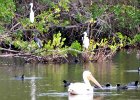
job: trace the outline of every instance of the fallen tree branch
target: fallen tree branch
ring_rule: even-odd
[[[18,51],[9,49],[4,48],[0,48],[0,50],[2,50],[13,53],[20,53],[22,51]]]

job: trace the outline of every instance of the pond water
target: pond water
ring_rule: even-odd
[[[67,92],[67,89],[63,87],[63,82],[61,82],[65,79],[74,82],[78,81],[81,82],[83,81],[82,77],[82,73],[86,68],[86,70],[90,70],[96,79],[103,85],[109,82],[110,83],[114,86],[118,83],[125,84],[132,81],[139,80],[140,80],[140,76],[137,71],[137,68],[140,66],[139,57],[136,56],[136,52],[134,50],[130,53],[124,52],[126,51],[122,51],[118,53],[117,53],[115,57],[111,60],[113,61],[109,61],[102,63],[98,63],[76,64],[28,64],[24,63],[22,59],[18,58],[0,58],[0,99],[3,100],[57,100],[133,100],[139,100],[140,98],[140,89],[122,90],[119,91],[115,90],[95,90],[93,95],[86,95],[76,96],[70,97]],[[23,80],[19,78],[18,79],[18,75],[19,77],[24,74],[25,75],[25,79]]]

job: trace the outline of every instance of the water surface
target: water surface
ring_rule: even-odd
[[[63,87],[63,82],[61,82],[65,79],[73,82],[77,82],[77,81],[81,82],[83,81],[82,76],[82,72],[85,70],[90,70],[95,78],[103,85],[109,82],[110,83],[114,86],[118,83],[125,84],[132,81],[139,80],[140,76],[137,71],[137,67],[140,66],[140,64],[139,60],[136,56],[136,52],[134,51],[128,54],[128,53],[124,51],[120,51],[122,52],[117,53],[113,59],[111,60],[113,61],[109,61],[102,63],[98,63],[76,64],[26,64],[22,59],[18,58],[0,58],[0,96],[1,100],[54,100],[133,100],[131,99],[136,100],[140,99],[140,94],[139,96],[140,89],[124,90],[116,91],[118,90],[95,90],[93,95],[89,95],[73,96],[72,97],[68,95],[67,90],[67,89]],[[26,79],[22,80],[18,79],[15,77],[19,77],[24,74]]]

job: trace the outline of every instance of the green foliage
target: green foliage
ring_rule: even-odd
[[[69,51],[69,53],[75,56],[77,56],[78,52],[78,51],[82,51],[82,48],[79,42],[77,40],[73,42],[70,47],[72,50]]]
[[[111,40],[110,40],[106,38],[100,40],[102,41],[98,42],[93,41],[95,40],[90,40],[90,44],[89,48],[91,51],[95,49],[97,45],[99,48],[110,48],[112,52],[117,52],[115,51],[119,48],[123,48],[122,47],[126,46],[126,45],[131,43],[131,39],[128,37],[122,35],[122,33],[118,32],[117,31],[116,36],[112,37]]]
[[[21,39],[23,37],[23,33],[22,30],[18,30],[18,31],[13,33],[13,37],[16,37],[16,39]]]
[[[53,39],[52,46],[55,48],[53,49],[62,48],[63,44],[64,46],[64,40],[65,42],[66,38],[61,38],[61,33],[59,32],[58,34],[54,34]]]
[[[118,32],[116,33],[117,35],[117,39],[120,41],[117,43],[120,48],[125,46],[129,44],[131,44],[132,40],[128,37],[124,35],[123,37],[122,33]]]
[[[139,43],[140,41],[140,34],[136,34],[134,37],[133,41],[132,39],[133,43]]]
[[[103,14],[107,8],[107,5],[100,6],[96,4],[93,4],[92,7],[91,12],[92,10],[92,18],[94,19],[98,18],[103,15]]]
[[[118,42],[120,47],[121,47],[125,46],[126,40],[126,36],[124,36],[119,32],[115,33],[117,34],[119,42]]]
[[[10,21],[11,23],[11,20],[14,16],[15,9],[15,5],[13,1],[14,0],[0,0],[0,21],[9,23]]]
[[[57,49],[61,49],[64,44],[64,40],[65,42],[66,38],[61,38],[61,33],[60,32],[58,33],[53,35],[53,40],[51,41],[50,39],[46,45],[45,43],[45,48],[48,50]]]
[[[59,6],[63,8],[65,11],[69,11],[69,5],[70,1],[68,0],[60,0],[59,2]]]
[[[0,33],[2,33],[6,30],[5,29],[4,25],[6,24],[8,24],[12,21],[11,20],[14,16],[15,9],[15,5],[13,1],[14,0],[0,0]]]
[[[80,22],[85,22],[87,19],[85,15],[84,17],[81,13],[77,13],[76,16],[76,20]]]
[[[118,23],[118,25],[117,23],[118,27],[126,28],[130,29],[135,28],[138,24],[139,26],[140,20],[140,10],[135,7],[127,5],[118,5],[120,4],[116,5],[112,7],[111,7],[110,11],[114,13],[115,14],[115,18]]]
[[[102,20],[102,22],[106,22],[104,23],[100,23],[101,26],[100,31],[103,31],[105,33],[109,31],[112,33],[112,31],[117,31],[119,30],[120,32],[116,32],[115,38],[114,36],[111,40],[111,38],[108,38],[104,39],[100,38],[100,42],[98,43],[94,43],[93,46],[94,48],[97,45],[104,47],[106,46],[106,43],[113,51],[117,49],[115,48],[121,48],[127,45],[135,43],[137,41],[139,41],[139,37],[137,36],[135,36],[133,42],[130,38],[123,34],[124,31],[123,29],[128,30],[132,31],[130,32],[136,32],[132,30],[135,30],[140,23],[140,10],[138,8],[128,5],[123,5],[119,4],[111,6],[111,5],[104,4],[102,3],[101,5],[97,4],[93,4],[92,9],[92,17],[93,19],[98,18]],[[125,33],[129,36],[132,36],[128,33]],[[106,26],[107,24],[107,28]],[[122,30],[123,32],[121,32]],[[108,42],[109,40],[109,44]]]
[[[41,53],[44,55],[52,55],[57,56],[55,55],[66,56],[67,54],[67,47],[62,47],[64,46],[64,42],[66,39],[67,38],[62,38],[61,35],[60,31],[59,33],[53,35],[53,40],[51,41],[50,39],[46,45],[45,43],[44,50],[45,48],[44,52]]]
[[[39,0],[40,3],[45,4],[46,3],[50,5],[52,1],[50,0]]]
[[[92,17],[93,19],[101,17],[103,15],[111,13],[114,14],[115,20],[117,23],[118,24],[116,24],[118,28],[126,28],[130,29],[135,28],[138,24],[139,26],[140,20],[140,10],[138,8],[128,5],[124,5],[118,4],[113,6],[109,6],[105,4],[101,5],[93,4],[92,9]]]
[[[4,31],[4,27],[0,25],[0,33],[3,33]]]
[[[108,43],[108,41],[105,37],[104,39],[102,39],[100,43],[97,44],[102,47],[106,47]]]
[[[109,45],[107,46],[111,49],[111,53],[112,51],[113,53],[116,52],[117,48],[118,50],[118,46],[114,44],[115,45]]]
[[[30,52],[36,48],[37,47],[35,42],[33,40],[29,42],[28,41],[24,41],[20,39],[18,39],[12,42],[12,44],[17,48],[22,50],[26,52]]]
[[[88,49],[91,51],[95,49],[96,48],[96,44],[94,40],[92,39],[90,39],[90,44]]]

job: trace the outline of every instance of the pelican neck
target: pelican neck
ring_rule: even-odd
[[[86,77],[83,77],[84,83],[89,86],[91,86],[90,82],[89,81]]]

